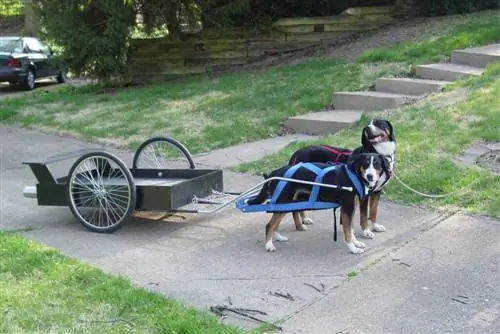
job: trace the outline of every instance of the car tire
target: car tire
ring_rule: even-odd
[[[26,76],[22,82],[22,85],[23,89],[28,90],[33,90],[35,87],[35,81],[36,75],[35,77],[35,72],[31,68],[27,70],[27,72]]]
[[[56,76],[56,80],[58,84],[62,84],[66,82],[66,79],[64,73],[62,71]]]

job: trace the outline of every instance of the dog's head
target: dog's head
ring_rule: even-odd
[[[379,119],[374,119],[362,130],[361,142],[363,147],[370,151],[376,152],[385,156],[391,161],[391,167],[393,166],[396,148],[396,140],[393,127],[390,121]]]
[[[391,167],[389,162],[383,155],[375,153],[364,153],[360,154],[356,154],[351,156],[348,162],[348,167],[358,175],[369,188],[374,188],[378,183],[383,174],[389,174],[391,171]]]

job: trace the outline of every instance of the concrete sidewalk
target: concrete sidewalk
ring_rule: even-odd
[[[0,126],[0,170],[1,184],[0,229],[29,227],[34,229],[25,233],[26,236],[56,248],[63,253],[99,267],[108,272],[125,276],[140,286],[153,290],[206,310],[215,305],[232,303],[234,307],[251,308],[266,312],[268,316],[258,316],[267,321],[281,321],[285,333],[428,333],[433,332],[490,333],[498,325],[499,285],[498,258],[500,237],[499,222],[476,218],[452,217],[418,208],[383,202],[379,220],[389,229],[384,233],[378,233],[373,240],[361,239],[368,245],[365,254],[350,255],[342,241],[332,243],[332,219],[330,211],[313,212],[312,216],[316,222],[307,233],[294,231],[291,217],[286,217],[280,231],[291,239],[286,243],[277,243],[277,253],[267,253],[264,248],[264,227],[268,217],[265,213],[244,214],[231,207],[216,215],[186,215],[186,220],[178,219],[167,222],[132,220],[117,232],[107,235],[88,232],[75,221],[68,208],[38,207],[35,200],[22,198],[21,191],[24,186],[35,184],[30,169],[20,163],[29,158],[43,158],[49,155],[95,145],[18,128]],[[262,177],[224,172],[225,190],[234,191],[245,189],[261,181]],[[257,327],[259,323],[229,316],[226,321],[248,327]],[[131,164],[131,152],[110,150]],[[294,300],[273,296],[274,292],[289,293]],[[468,304],[452,301],[458,295],[466,295]],[[68,166],[54,166],[55,173],[67,173]],[[317,291],[308,284],[325,287],[324,294]],[[361,273],[352,280],[345,280],[350,272]],[[223,160],[219,152],[214,155],[218,164]],[[248,152],[240,147],[236,152]],[[206,154],[204,164],[210,164]],[[356,220],[355,227],[359,234],[359,226]]]
[[[364,333],[455,333],[500,333],[500,221],[462,216],[454,216],[449,218],[422,234],[416,232],[415,239],[396,251],[391,253],[379,263],[365,267],[358,277],[339,285],[320,300],[287,318],[284,325],[285,333],[347,333],[351,334]]]

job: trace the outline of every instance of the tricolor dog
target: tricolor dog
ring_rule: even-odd
[[[387,229],[382,225],[377,223],[378,208],[381,192],[384,186],[390,181],[395,162],[396,142],[394,130],[392,125],[388,120],[374,119],[362,130],[361,141],[361,146],[352,151],[346,148],[341,148],[325,145],[316,145],[304,147],[294,152],[289,161],[289,166],[301,162],[321,162],[346,163],[351,155],[356,155],[362,153],[377,153],[382,155],[388,160],[390,169],[387,173],[383,174],[371,190],[370,194],[360,202],[360,224],[365,238],[373,238],[375,234],[371,231],[382,232]],[[313,220],[305,215],[304,211],[294,212],[294,221],[298,220],[300,214],[301,224],[295,224],[297,229],[303,231],[307,230],[307,224],[313,224]],[[371,222],[369,227],[368,218]],[[370,210],[368,215],[368,205]]]
[[[361,153],[356,155],[352,155],[346,164],[333,165],[329,163],[304,163],[293,165],[287,165],[273,171],[269,175],[265,175],[266,179],[273,177],[282,177],[311,182],[317,181],[319,176],[322,184],[334,185],[341,188],[333,188],[280,180],[272,180],[266,183],[257,196],[247,200],[246,204],[253,205],[265,203],[273,198],[276,204],[287,203],[285,204],[303,203],[314,195],[314,203],[337,203],[341,208],[340,219],[344,233],[344,240],[351,253],[362,253],[365,245],[357,240],[352,230],[351,223],[355,208],[356,198],[363,198],[370,188],[375,188],[383,176],[387,174],[390,168],[388,160],[381,155],[374,153]],[[273,241],[273,236],[276,241],[285,241],[289,239],[277,232],[280,223],[287,213],[295,210],[287,208],[286,212],[271,209],[266,211],[273,214],[266,226],[265,232],[266,236],[265,249],[271,252],[276,250]],[[294,219],[297,229],[303,224],[294,211]],[[290,177],[288,171],[293,169],[293,177]]]

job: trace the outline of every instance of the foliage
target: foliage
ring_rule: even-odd
[[[130,28],[135,24],[135,11],[131,0],[103,0],[97,1],[79,0],[71,1],[49,0],[37,0],[37,10],[44,29],[41,33],[46,39],[52,41],[64,50],[63,59],[69,69],[77,75],[85,74],[102,79],[106,79],[124,74],[128,39],[130,35]]]
[[[24,5],[23,0],[0,0],[0,17],[11,16],[19,16],[23,14]]]
[[[492,9],[498,8],[499,2],[498,0],[426,0],[421,2],[424,7],[424,15],[446,15],[459,14],[477,11],[477,10]]]

